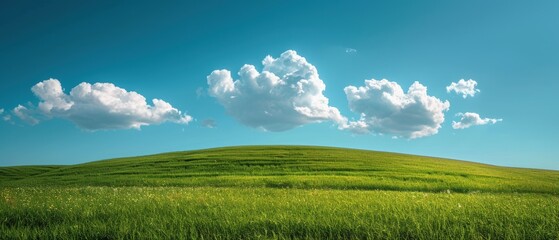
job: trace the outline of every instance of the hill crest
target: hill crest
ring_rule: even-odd
[[[308,188],[417,191],[492,192],[533,192],[559,194],[559,171],[502,167],[465,161],[376,151],[340,148],[311,146],[238,146],[156,154],[145,156],[111,159],[66,166],[46,166],[4,167],[0,168],[0,186],[36,186],[40,185],[57,186],[200,186],[235,187]]]

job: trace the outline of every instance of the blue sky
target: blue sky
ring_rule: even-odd
[[[559,22],[557,1],[355,1],[351,2],[319,1],[181,1],[161,3],[150,1],[93,1],[89,2],[61,1],[10,1],[0,9],[0,117],[0,165],[72,164],[108,158],[234,145],[274,144],[338,146],[452,158],[508,166],[559,169],[557,142],[559,112],[555,109],[559,75]],[[473,95],[465,97],[446,88],[462,79],[476,81]],[[245,64],[253,65],[255,78],[236,75]],[[114,97],[119,104],[98,105],[106,96]],[[293,89],[299,81],[310,79],[305,91]],[[249,87],[252,80],[267,85],[259,92]],[[207,80],[214,70],[228,70],[231,74],[213,75],[211,85]],[[466,128],[453,129],[453,121],[460,122],[462,112]],[[166,104],[155,106],[151,99],[162,99]],[[413,85],[420,92],[411,94],[407,90]],[[268,65],[261,63],[268,54],[271,58]],[[77,95],[96,92],[109,95]],[[135,93],[145,97],[145,104]],[[64,92],[60,94],[57,81]]]

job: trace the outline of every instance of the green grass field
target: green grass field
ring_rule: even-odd
[[[33,166],[0,168],[0,239],[463,239],[559,239],[559,171],[553,171],[499,167],[469,162],[382,152],[320,147],[282,146],[260,146],[256,147],[231,147],[107,160],[68,166]]]

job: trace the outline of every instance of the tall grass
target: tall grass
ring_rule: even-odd
[[[559,172],[553,171],[499,167],[469,162],[381,152],[319,147],[268,146],[264,147],[237,147],[170,153],[148,156],[107,160],[68,166],[37,166],[0,168],[0,239],[559,239]]]
[[[478,193],[470,194],[347,190],[303,190],[293,189],[186,187],[86,187],[82,188],[51,187],[47,188],[4,188],[0,196],[0,239],[30,238],[35,239],[236,239],[270,238],[275,239],[309,238],[316,239],[559,239],[559,198],[551,195]]]

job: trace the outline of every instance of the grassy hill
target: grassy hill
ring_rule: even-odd
[[[323,147],[291,146],[247,146],[245,147],[231,147],[161,154],[146,156],[106,160],[68,166],[56,166],[16,167],[0,168],[0,186],[35,186],[39,185],[90,186],[199,186],[244,187],[346,189],[370,189],[438,192],[449,190],[455,192],[508,192],[559,193],[559,172],[542,170],[500,167],[470,162],[383,152]]]
[[[33,166],[0,168],[0,239],[559,239],[559,172],[542,170],[501,167],[469,162],[392,153],[324,147],[284,146],[249,146],[210,149],[106,160],[67,166]]]

